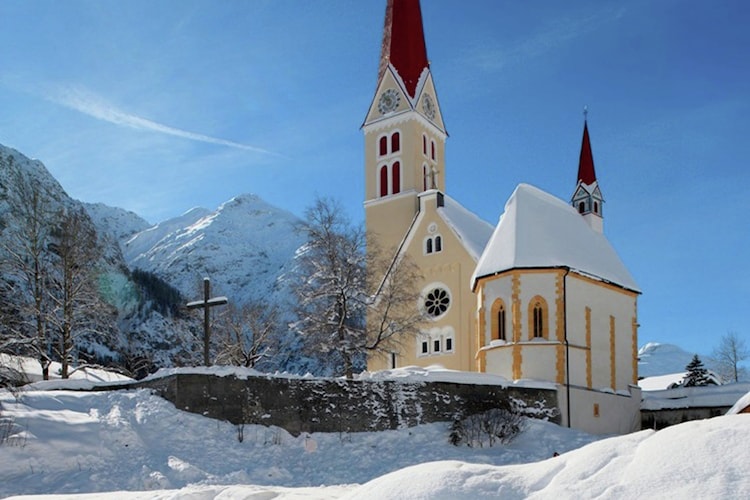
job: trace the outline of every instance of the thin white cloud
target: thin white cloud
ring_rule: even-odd
[[[140,130],[155,132],[200,142],[225,146],[275,156],[280,156],[279,154],[262,148],[193,132],[173,127],[131,114],[119,109],[101,97],[81,87],[59,87],[51,91],[46,92],[46,97],[53,102],[100,120],[114,124]]]
[[[476,64],[483,69],[489,71],[497,71],[509,64],[520,62],[528,58],[536,57],[555,49],[570,41],[597,29],[605,23],[621,18],[625,11],[624,7],[613,9],[604,9],[586,16],[562,18],[522,40],[518,40],[515,44],[495,50],[478,50],[474,57]]]

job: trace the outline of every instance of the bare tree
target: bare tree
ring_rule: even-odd
[[[366,284],[365,267],[365,235],[362,228],[352,225],[343,213],[340,204],[330,199],[319,198],[306,210],[305,221],[300,229],[307,237],[307,242],[298,260],[300,280],[295,290],[298,298],[298,314],[300,319],[296,326],[315,350],[325,353],[334,352],[340,356],[343,372],[348,379],[353,377],[353,364],[360,346],[364,345],[365,333]]]
[[[100,303],[94,277],[94,269],[101,254],[95,230],[82,209],[71,209],[62,215],[57,235],[57,242],[53,248],[56,255],[55,264],[55,271],[50,282],[51,286],[49,296],[54,306],[55,314],[51,316],[59,337],[56,350],[61,362],[61,378],[69,378],[70,366],[76,346],[75,340],[91,323]]]
[[[278,330],[280,315],[278,307],[261,300],[253,300],[239,307],[231,303],[217,320],[217,330],[225,334],[220,341],[216,358],[217,364],[225,364],[253,368],[259,361],[273,354],[274,338]]]
[[[750,357],[750,353],[744,339],[739,336],[736,332],[729,332],[721,338],[719,345],[712,352],[711,359],[722,377],[726,380],[731,380],[737,383],[743,376],[746,370],[739,364]]]
[[[397,346],[404,337],[416,334],[416,326],[421,318],[417,306],[415,287],[417,275],[416,268],[404,257],[393,260],[385,257],[373,240],[368,243],[363,229],[350,223],[339,204],[333,200],[318,198],[306,212],[305,221],[301,228],[307,237],[307,242],[298,259],[300,280],[296,288],[299,321],[295,326],[319,352],[336,353],[341,359],[342,371],[348,379],[353,377],[354,362],[369,353]]]
[[[420,295],[417,285],[422,279],[418,266],[405,254],[392,256],[395,252],[386,252],[377,244],[376,239],[371,234],[368,238],[367,259],[367,289],[369,293],[369,301],[367,313],[367,325],[366,348],[370,355],[400,352],[404,347],[404,342],[414,336],[425,318],[422,309],[418,306]]]
[[[10,212],[17,223],[7,228],[2,243],[2,262],[6,275],[5,282],[8,299],[12,295],[15,303],[19,305],[12,321],[4,322],[8,328],[15,345],[20,351],[35,354],[42,368],[42,375],[45,380],[49,379],[50,350],[48,334],[49,312],[48,287],[51,263],[49,249],[51,238],[52,221],[54,216],[51,206],[51,196],[39,182],[26,175],[14,164],[12,156],[3,159],[3,167],[8,169],[9,177],[12,188],[8,193],[8,201]]]

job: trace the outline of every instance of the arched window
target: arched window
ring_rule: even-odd
[[[586,202],[583,201],[579,202],[578,209],[579,213],[582,214],[585,212],[585,203]]]
[[[423,135],[422,140],[423,138],[423,154],[426,158],[427,156],[427,139],[426,135]]]
[[[427,166],[423,164],[423,189],[425,192],[428,188],[428,173]]]
[[[541,296],[536,296],[529,302],[529,339],[548,339],[548,332],[549,328],[548,321],[548,309],[546,301]]]
[[[435,236],[429,236],[425,241],[425,254],[437,253],[442,251],[442,238],[439,234]]]
[[[436,159],[436,151],[435,140],[431,141],[431,158],[434,162]]]
[[[380,183],[379,190],[381,198],[388,195],[388,171],[387,166],[383,165],[380,169],[379,178]]]
[[[400,151],[400,134],[399,132],[395,132],[391,137],[391,153],[394,153]]]
[[[492,306],[492,339],[507,340],[506,313],[505,303],[500,299],[496,299]]]
[[[594,212],[595,214],[599,214],[599,205],[597,201],[594,201]]]
[[[388,152],[388,141],[387,136],[381,136],[379,140],[379,156],[383,156],[387,154]]]
[[[534,338],[543,338],[543,328],[544,324],[543,311],[540,305],[536,305],[533,309],[533,334]]]
[[[392,194],[396,194],[400,192],[400,162],[396,161],[392,167]]]

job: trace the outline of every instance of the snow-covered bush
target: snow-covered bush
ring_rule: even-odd
[[[501,409],[495,408],[479,414],[475,414],[463,419],[456,419],[451,426],[449,441],[456,446],[463,443],[472,448],[492,447],[496,444],[507,444],[523,429],[523,415],[514,409]]]

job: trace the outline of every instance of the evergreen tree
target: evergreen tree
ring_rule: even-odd
[[[686,367],[687,372],[688,372],[683,380],[683,386],[687,387],[700,386],[705,386],[711,384],[707,371],[697,354],[693,356],[691,362]]]

